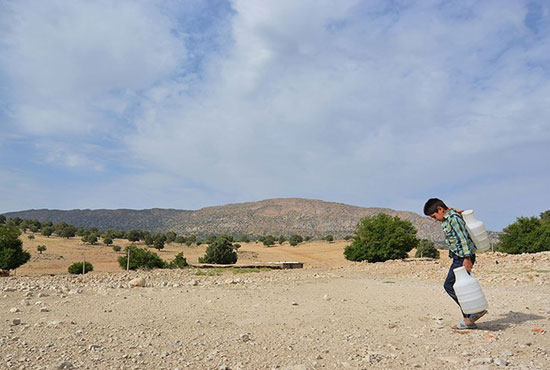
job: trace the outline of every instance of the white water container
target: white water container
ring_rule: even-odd
[[[490,250],[490,241],[485,227],[483,222],[477,219],[474,214],[473,210],[466,210],[462,212],[462,216],[465,221],[467,229],[477,249],[477,252],[484,252]]]
[[[471,314],[480,312],[488,308],[488,304],[478,281],[473,275],[467,273],[465,267],[460,267],[453,270],[454,272],[456,281],[453,287],[463,312],[467,314]]]

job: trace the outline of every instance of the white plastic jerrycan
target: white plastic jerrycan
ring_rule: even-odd
[[[454,272],[456,281],[453,287],[461,307],[464,313],[469,314],[477,313],[487,309],[488,305],[487,301],[482,291],[478,280],[472,275],[467,273],[466,269],[462,266],[453,270]]]
[[[462,212],[462,216],[465,221],[468,231],[477,249],[477,252],[484,252],[490,250],[490,244],[489,237],[483,222],[477,219],[474,214],[473,210],[466,210]]]

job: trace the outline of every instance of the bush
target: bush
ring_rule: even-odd
[[[514,254],[527,253],[535,253],[550,250],[550,218],[548,218],[549,211],[542,212],[540,218],[534,217],[519,217],[516,222],[504,228],[503,232],[500,236],[500,241],[497,249],[502,252]]]
[[[294,234],[295,235],[291,235],[290,239],[289,237],[289,242],[291,246],[295,246],[302,242],[303,240],[303,239],[300,235]]]
[[[325,241],[332,242],[334,241],[334,239],[333,235],[330,234],[324,237],[324,239]]]
[[[183,255],[183,252],[179,252],[175,257],[175,259],[170,262],[167,266],[169,268],[174,269],[179,268],[183,268],[189,266],[186,259]]]
[[[83,272],[83,264],[82,262],[78,262],[69,266],[68,271],[71,274],[82,274]],[[89,273],[87,272],[93,271],[93,266],[90,262],[85,262],[84,267],[84,273]]]
[[[121,246],[117,245],[113,245],[112,248],[115,252],[120,252],[121,250]]]
[[[104,237],[103,239],[103,243],[106,245],[110,245],[113,244],[113,239],[110,237]]]
[[[359,223],[354,233],[352,244],[346,247],[344,251],[345,258],[349,260],[356,261],[380,262],[392,259],[400,259],[405,258],[410,250],[418,245],[418,240],[416,237],[416,230],[410,221],[402,220],[398,216],[392,217],[383,213],[377,215],[363,218]]]
[[[34,240],[35,238],[34,234],[29,234],[28,237],[29,240]]]
[[[8,271],[17,268],[30,260],[30,253],[22,249],[23,242],[19,238],[21,233],[17,226],[0,226],[0,270]]]
[[[272,235],[268,235],[264,237],[262,241],[264,245],[270,247],[268,246],[273,246],[275,243],[275,237]]]
[[[423,239],[419,241],[419,242],[415,255],[416,258],[424,258],[422,257],[433,258],[437,259],[440,257],[440,253],[435,247],[434,243],[431,241],[424,239]]]
[[[38,245],[37,247],[37,251],[41,254],[43,254],[41,253],[47,249],[48,248],[44,245]]]
[[[148,250],[144,248],[139,248],[134,245],[131,245],[125,248],[126,253],[118,258],[119,265],[125,270],[127,266],[128,250],[130,251],[130,263],[129,267],[131,270],[135,270],[139,268],[148,269],[161,268],[165,267],[165,262],[155,253]]]
[[[234,249],[232,242],[233,238],[227,235],[223,235],[218,238],[206,248],[206,252],[204,257],[199,258],[199,263],[224,264],[231,264],[236,263],[237,259],[237,254]]]
[[[177,236],[175,240],[175,242],[180,244],[184,244],[186,241],[185,237],[181,236]]]

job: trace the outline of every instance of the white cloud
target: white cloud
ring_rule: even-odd
[[[514,209],[496,207],[515,187],[533,179],[545,182],[548,163],[534,159],[526,167],[524,155],[548,159],[550,138],[549,30],[548,5],[541,5],[539,20],[522,2],[419,2],[406,5],[377,1],[233,1],[234,16],[209,27],[208,34],[217,46],[197,38],[192,48],[182,43],[183,35],[204,30],[188,30],[154,2],[12,2],[10,6],[19,16],[16,21],[2,19],[3,27],[9,29],[2,66],[21,86],[14,88],[11,107],[16,121],[33,134],[47,136],[53,131],[86,133],[88,141],[104,132],[117,139],[118,163],[124,169],[143,173],[131,179],[139,185],[129,193],[139,199],[150,198],[151,207],[173,198],[173,206],[183,208],[280,196],[299,196],[341,201],[364,206],[388,206],[420,212],[424,199],[440,195],[456,201],[479,200],[483,207],[507,210],[498,220],[508,220]],[[94,150],[66,145],[59,151],[48,148],[52,161],[68,165],[105,167],[105,156],[93,157]],[[527,184],[530,210],[535,199],[549,200],[538,185]],[[529,167],[525,180],[513,178],[516,169]],[[105,182],[103,199],[109,199],[114,185]],[[193,68],[186,57],[201,55]]]
[[[3,31],[0,40],[3,50],[0,67],[9,80],[11,101],[9,107],[13,120],[30,134],[47,135],[73,133],[108,132],[114,123],[109,115],[123,113],[129,104],[136,103],[133,94],[151,87],[159,81],[177,73],[185,53],[184,45],[172,31],[173,27],[172,19],[162,13],[154,2],[140,1],[31,1],[7,1],[1,8],[3,15],[0,19]]]

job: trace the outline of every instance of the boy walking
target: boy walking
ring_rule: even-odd
[[[443,201],[437,198],[431,198],[424,204],[424,214],[441,223],[445,236],[446,242],[449,247],[449,257],[453,259],[446,279],[444,285],[444,289],[455,302],[461,307],[453,287],[455,280],[454,269],[460,267],[464,266],[467,272],[470,273],[475,262],[475,257],[476,247],[467,231],[465,222],[459,212],[451,208],[447,207]],[[460,330],[477,328],[476,321],[488,312],[486,310],[476,313],[468,315],[464,313],[461,308],[463,319],[456,325],[452,328]]]

